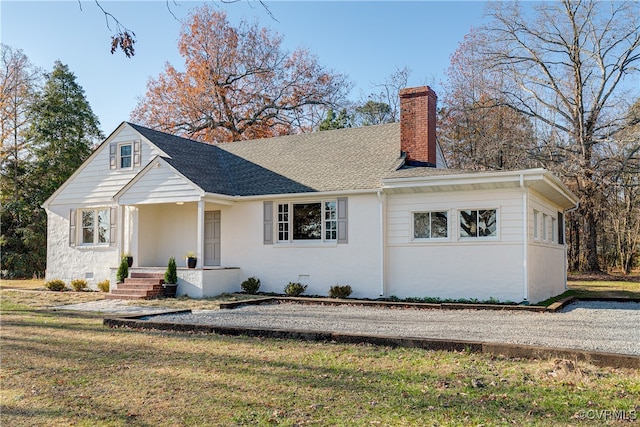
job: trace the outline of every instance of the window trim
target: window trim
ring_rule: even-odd
[[[128,170],[133,169],[134,165],[134,141],[126,142],[117,144],[117,169],[124,170]],[[127,146],[131,147],[130,148],[130,154],[126,157],[130,158],[130,166],[124,167],[122,165],[122,161],[125,156],[122,156],[122,149]]]
[[[95,208],[79,208],[78,212],[75,216],[78,222],[75,226],[75,230],[72,231],[77,233],[76,240],[74,241],[78,242],[77,246],[84,247],[108,247],[113,243],[112,241],[111,230],[113,222],[111,219],[112,209],[108,207],[99,207]],[[93,242],[84,242],[84,232],[85,228],[83,220],[83,215],[85,212],[89,212],[93,213],[93,224],[92,228],[93,236]],[[106,241],[99,243],[100,229],[99,212],[106,212],[106,223],[102,225],[106,225],[105,232]]]
[[[128,141],[118,142],[112,141],[109,145],[109,170],[123,170],[127,171],[135,168],[141,166],[141,151],[142,145],[140,140],[132,140]],[[121,167],[121,148],[128,145],[131,146],[131,162],[129,167]]]
[[[276,236],[275,243],[281,245],[310,245],[329,244],[334,245],[338,243],[339,239],[339,223],[340,219],[339,202],[338,198],[309,199],[275,203],[276,223]],[[320,238],[316,239],[294,239],[294,227],[293,225],[294,217],[293,213],[294,209],[294,205],[303,205],[305,204],[320,204],[320,219],[321,231]],[[327,227],[327,222],[331,221],[335,223],[335,239],[326,239]],[[335,209],[335,219],[330,220],[326,219],[327,209],[327,203],[334,203]],[[282,221],[280,214],[284,214],[281,210],[281,206],[287,206],[287,219]],[[286,234],[286,240],[281,240],[281,232]],[[281,231],[281,225],[286,225],[286,230]]]
[[[450,241],[452,233],[451,224],[451,209],[430,209],[426,210],[414,210],[410,211],[410,233],[411,241],[420,243],[429,242],[443,242]],[[431,213],[440,213],[442,212],[446,214],[447,224],[446,228],[447,236],[443,237],[415,237],[415,214],[422,213],[430,213],[430,222],[431,220]]]
[[[496,207],[491,207],[489,208],[464,208],[456,209],[456,214],[458,238],[459,241],[495,241],[500,239],[500,225],[501,221],[500,214],[500,209]],[[460,223],[461,212],[464,211],[491,211],[491,210],[495,211],[495,235],[491,236],[462,236],[461,230],[462,230]]]
[[[533,237],[534,241],[539,241],[540,239],[540,228],[539,224],[540,212],[534,208],[533,213]]]

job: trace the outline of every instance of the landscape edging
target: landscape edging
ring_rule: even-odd
[[[144,330],[156,330],[224,335],[257,337],[283,339],[300,339],[310,341],[319,341],[352,344],[360,344],[365,343],[382,346],[413,348],[418,348],[429,350],[463,351],[486,354],[500,355],[508,357],[518,357],[530,359],[543,359],[560,358],[579,361],[584,361],[599,366],[607,366],[619,368],[640,368],[640,356],[562,348],[476,341],[438,339],[432,338],[402,337],[379,335],[369,335],[329,332],[258,328],[251,328],[194,324],[149,321],[139,319],[146,316],[137,315],[121,317],[107,317],[102,320],[104,325],[113,328],[121,327]]]

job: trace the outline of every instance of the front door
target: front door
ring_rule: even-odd
[[[204,234],[204,266],[220,266],[221,260],[221,211],[205,211]]]

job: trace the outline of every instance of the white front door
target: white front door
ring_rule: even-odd
[[[221,260],[221,211],[205,211],[204,232],[204,266],[220,266]]]

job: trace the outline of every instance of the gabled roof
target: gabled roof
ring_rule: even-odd
[[[137,131],[167,155],[166,161],[187,178],[202,188],[205,192],[235,196],[376,189],[381,187],[381,179],[401,165],[400,152],[399,123],[328,131],[214,145],[206,144],[157,131],[141,126],[128,123]]]

